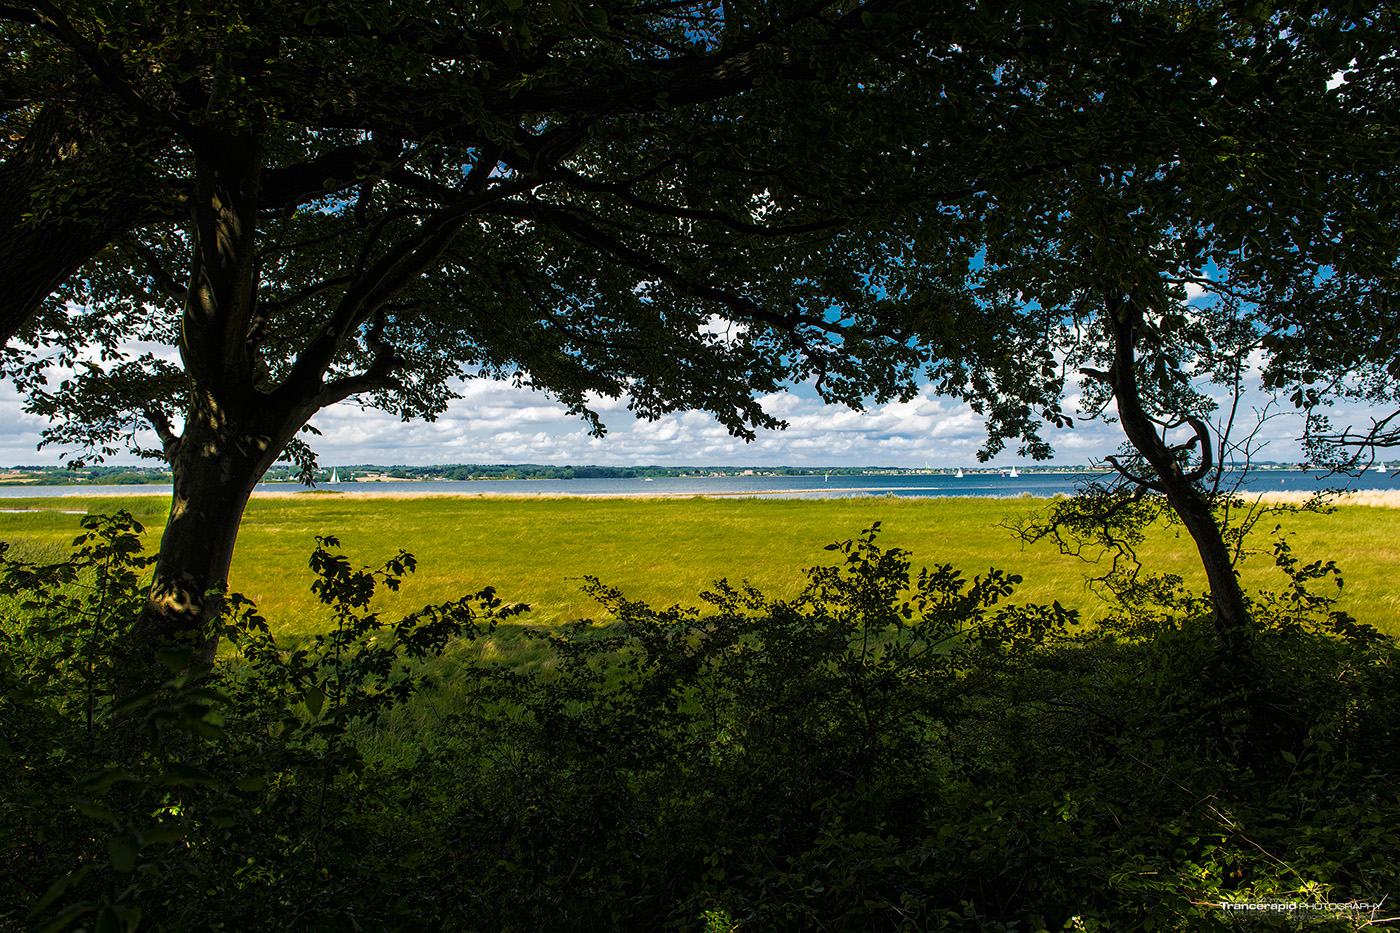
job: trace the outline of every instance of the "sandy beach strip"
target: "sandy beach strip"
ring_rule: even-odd
[[[1350,506],[1366,506],[1384,508],[1400,508],[1400,491],[1392,490],[1357,490],[1338,494],[1328,499],[1328,504]],[[1268,504],[1303,504],[1313,495],[1303,491],[1279,491],[1261,491],[1245,495],[1247,499],[1257,498]]]
[[[510,492],[497,490],[478,492],[395,489],[391,492],[327,491],[312,490],[294,491],[255,490],[252,498],[309,500],[324,497],[357,500],[393,500],[435,498],[481,499],[673,499],[753,497],[782,497],[823,492],[820,487],[801,490],[742,490],[718,492],[684,492],[664,493],[644,492],[604,493]],[[850,489],[842,492],[872,495],[886,491],[882,488],[874,490]]]

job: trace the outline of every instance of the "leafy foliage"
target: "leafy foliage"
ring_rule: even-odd
[[[114,646],[145,600],[138,572],[151,564],[139,541],[140,525],[124,513],[110,518],[86,517],[71,560],[48,564],[6,558],[0,570],[0,595],[7,599],[2,665],[6,712],[0,746],[8,786],[3,805],[7,865],[4,924],[38,920],[45,931],[95,919],[97,929],[194,928],[234,922],[249,909],[254,926],[289,911],[313,924],[354,914],[336,908],[337,885],[322,891],[327,859],[345,868],[356,850],[327,846],[332,826],[344,826],[336,785],[354,782],[365,764],[347,730],[405,702],[424,682],[402,662],[441,654],[449,638],[475,635],[481,622],[522,612],[523,606],[504,606],[490,589],[447,605],[427,607],[387,626],[365,608],[377,584],[394,588],[414,564],[403,552],[377,571],[353,571],[327,537],[313,553],[318,596],[336,609],[337,629],[290,653],[279,647],[253,606],[235,593],[222,625],[236,655],[217,672],[195,662],[191,647],[162,655],[171,678],[158,690],[112,702]],[[149,742],[133,748],[129,740],[134,720]]]
[[[1118,463],[1127,483],[1163,490],[1199,543],[1213,536],[1206,486],[1232,451],[1235,408],[1218,414],[1200,379],[1241,389],[1252,352],[1296,346],[1296,307],[1335,323],[1360,291],[1374,325],[1394,270],[1387,110],[1382,105],[1394,11],[1372,4],[1330,7],[1065,3],[1032,7],[945,9],[914,3],[610,4],[605,15],[558,3],[454,6],[431,0],[362,3],[332,18],[322,3],[237,3],[197,9],[163,0],[0,8],[37,77],[19,124],[46,102],[71,103],[57,62],[131,123],[158,128],[168,144],[144,165],[169,207],[97,258],[25,335],[39,349],[6,367],[50,425],[45,438],[99,458],[125,445],[170,461],[178,492],[141,634],[200,628],[218,608],[202,597],[225,581],[239,515],[237,506],[271,462],[288,457],[309,477],[315,460],[299,433],[321,408],[350,398],[409,418],[438,416],[461,378],[506,379],[551,393],[601,434],[603,399],[621,400],[642,419],[686,408],[707,411],[737,437],[782,425],[761,399],[798,381],[847,406],[911,395],[924,375],[988,416],[988,456],[1014,438],[1033,457],[1050,456],[1040,424],[1072,425],[1064,398],[1079,396],[1093,418],[1112,400],[1143,465]],[[1220,540],[1201,544],[1225,651],[1238,651],[1244,612]],[[159,353],[128,353],[133,340],[179,347],[179,365]],[[1355,77],[1354,91],[1328,86],[1341,71]],[[1348,363],[1307,364],[1312,377]]]
[[[411,761],[361,753],[384,714],[428,686],[420,669],[405,667],[518,612],[489,591],[388,624],[373,611],[373,593],[413,570],[402,552],[377,569],[356,569],[323,537],[312,555],[317,592],[335,614],[336,628],[301,648],[280,647],[250,603],[231,598],[225,642],[236,649],[209,673],[173,656],[165,695],[127,712],[101,707],[88,741],[84,673],[45,659],[66,636],[35,621],[72,594],[40,584],[34,563],[6,562],[7,593],[23,589],[32,604],[6,621],[3,742],[6,926],[37,918],[46,930],[94,921],[115,929],[241,927],[503,930],[548,928],[718,930],[1231,930],[1238,924],[1220,905],[1263,900],[1378,901],[1400,865],[1396,653],[1391,641],[1334,613],[1311,585],[1336,573],[1278,549],[1288,588],[1250,603],[1260,632],[1255,679],[1228,685],[1209,674],[1220,662],[1201,603],[1153,613],[1145,602],[1095,630],[1080,632],[1066,609],[1010,603],[1018,578],[993,570],[970,579],[946,565],[913,572],[907,553],[880,547],[875,527],[828,548],[833,563],[808,570],[805,589],[786,602],[722,581],[702,596],[703,608],[652,609],[590,578],[584,586],[617,621],[538,633],[556,649],[557,666],[528,673],[483,663],[458,667],[461,709],[417,735]],[[124,579],[132,555],[129,521],[93,520],[84,560],[113,553],[112,579]],[[104,729],[133,712],[152,725],[150,750],[103,748]],[[1353,929],[1366,915],[1334,912],[1318,929]],[[140,600],[136,586],[105,606]]]
[[[1034,90],[1043,64],[1059,60],[1056,27],[1035,11],[942,11],[900,1],[877,9],[776,0],[747,5],[618,3],[600,17],[566,3],[458,6],[434,0],[363,4],[330,21],[323,3],[237,3],[197,9],[161,0],[17,8],[0,4],[21,51],[67,62],[133,121],[159,126],[170,142],[149,166],[171,209],[92,260],[24,334],[34,351],[13,348],[5,370],[49,423],[44,439],[98,459],[124,447],[169,461],[176,491],[145,614],[130,636],[133,655],[154,656],[167,634],[201,630],[217,613],[243,503],[271,463],[290,458],[308,477],[315,461],[300,433],[319,410],[348,399],[411,418],[441,415],[462,379],[503,379],[550,393],[601,435],[603,400],[619,400],[644,420],[687,408],[707,412],[739,438],[782,425],[761,399],[794,382],[810,382],[825,399],[850,405],[913,395],[922,358],[905,313],[915,297],[972,320],[973,305],[956,293],[978,251],[975,216],[989,181],[1036,171],[1046,156],[1040,134],[1024,132],[1028,109],[1053,122]],[[966,139],[997,146],[997,159],[982,164]],[[178,355],[130,352],[133,342],[178,348]],[[1083,15],[1113,31],[1119,22],[1098,8]],[[1023,25],[1038,37],[1026,45],[1005,41]]]

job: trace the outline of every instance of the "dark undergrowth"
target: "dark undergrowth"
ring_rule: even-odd
[[[112,702],[109,656],[140,604],[140,526],[121,516],[88,519],[71,558],[51,563],[7,557],[0,575],[0,832],[0,929],[211,930],[1113,930],[1352,929],[1400,911],[1325,907],[1377,903],[1400,887],[1400,690],[1394,644],[1308,592],[1321,571],[1279,552],[1286,588],[1255,601],[1250,661],[1221,664],[1202,600],[1146,584],[1118,620],[1082,633],[1071,610],[1011,602],[1018,578],[994,570],[970,580],[946,565],[913,573],[907,553],[880,548],[875,529],[831,547],[833,564],[810,570],[801,596],[784,602],[720,582],[693,608],[653,609],[590,579],[587,590],[619,621],[538,633],[559,656],[553,670],[528,672],[478,663],[453,670],[460,707],[422,728],[410,757],[364,754],[381,720],[433,688],[414,664],[521,611],[489,590],[391,622],[375,615],[372,596],[413,569],[403,553],[376,571],[355,570],[325,538],[312,557],[318,595],[335,611],[336,629],[296,651],[282,650],[252,606],[234,596],[220,635],[235,648],[216,670],[192,667],[188,649],[165,652],[171,678],[160,690]]]

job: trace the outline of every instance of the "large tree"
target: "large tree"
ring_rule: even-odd
[[[805,4],[616,3],[587,8],[561,3],[218,3],[197,8],[151,0],[125,4],[1,7],[35,47],[60,49],[115,108],[161,141],[149,171],[181,211],[130,228],[63,293],[32,338],[75,374],[56,387],[45,384],[41,359],[12,368],[59,440],[101,451],[149,422],[174,473],[175,493],[137,646],[198,634],[218,605],[244,504],[260,475],[281,455],[305,456],[297,436],[318,409],[352,397],[408,417],[432,417],[448,403],[454,376],[512,378],[552,393],[600,429],[589,399],[625,396],[641,418],[684,407],[708,411],[739,436],[778,424],[753,399],[795,380],[811,379],[827,399],[851,404],[913,390],[919,359],[933,355],[939,383],[986,405],[995,440],[1017,435],[1043,455],[1036,418],[1062,422],[1063,360],[1102,376],[1129,425],[1137,372],[1179,371],[1188,330],[1172,330],[1172,286],[1215,257],[1255,274],[1289,225],[1259,222],[1259,160],[1283,159],[1290,183],[1315,178],[1317,153],[1292,156],[1269,126],[1313,125],[1319,78],[1348,52],[1328,14],[1248,20],[1248,13],[1084,2],[946,11],[899,0]],[[1200,478],[1150,426],[1131,433],[1162,487]],[[1224,642],[1234,645],[1243,624],[1224,579],[1211,578]],[[179,347],[179,364],[121,353],[133,340]],[[1267,247],[1253,267],[1236,261],[1239,246],[1262,234]],[[1166,492],[1174,508],[1192,514],[1191,494]]]
[[[971,262],[988,152],[998,175],[1034,174],[1051,155],[1026,127],[1034,99],[999,75],[1017,56],[1058,54],[1018,43],[1044,23],[996,9],[934,15],[920,3],[612,4],[586,9],[571,4],[221,3],[199,6],[152,1],[0,10],[25,25],[33,45],[63,48],[122,113],[156,130],[162,144],[152,173],[174,192],[184,216],[134,226],[61,292],[32,340],[52,351],[11,370],[54,424],[48,436],[101,452],[145,421],[158,431],[176,486],[148,605],[131,643],[137,648],[199,634],[218,606],[242,512],[258,477],[280,456],[305,454],[296,436],[319,409],[352,397],[408,417],[432,417],[448,403],[453,376],[507,377],[552,393],[600,429],[589,399],[625,396],[641,418],[684,407],[708,411],[739,436],[778,424],[753,399],[792,380],[812,379],[826,398],[852,404],[913,389],[917,353],[902,336],[901,295],[955,292]],[[141,341],[178,347],[178,365],[152,353],[129,359],[122,348]],[[45,383],[45,360],[75,370],[58,386]],[[1070,4],[1068,13],[1102,20],[1108,7]]]
[[[1346,321],[1382,321],[1393,274],[1396,238],[1378,218],[1377,200],[1391,172],[1377,123],[1392,122],[1337,88],[1340,72],[1387,59],[1392,14],[1385,9],[1333,11],[1300,5],[1234,12],[1192,7],[1172,27],[1182,33],[1205,29],[1212,36],[1208,53],[1178,60],[1146,47],[1130,48],[1064,101],[1107,138],[1129,135],[1153,144],[1119,151],[1011,189],[987,218],[987,250],[981,276],[984,314],[1004,327],[986,350],[951,354],[935,366],[936,375],[989,412],[990,452],[1018,437],[1026,454],[1047,456],[1038,421],[1069,424],[1061,402],[1073,393],[1089,417],[1109,416],[1121,425],[1128,444],[1125,455],[1108,459],[1122,482],[1109,491],[1108,512],[1118,513],[1147,496],[1159,497],[1176,513],[1200,552],[1222,655],[1235,660],[1248,653],[1249,615],[1222,524],[1220,472],[1228,467],[1239,412],[1227,405],[1218,418],[1214,388],[1237,394],[1256,365],[1268,366],[1275,386],[1302,361],[1328,359],[1339,374],[1391,350],[1354,342]],[[1136,71],[1148,80],[1123,80]]]

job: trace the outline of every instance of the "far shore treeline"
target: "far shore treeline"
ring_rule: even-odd
[[[316,471],[315,482],[328,482],[334,473],[337,482],[354,482],[364,479],[429,480],[465,481],[476,480],[515,480],[622,479],[674,477],[764,475],[771,476],[813,476],[954,474],[960,469],[989,471],[997,468],[986,465],[958,467],[836,466],[829,467],[704,465],[663,466],[659,465],[610,466],[521,463],[499,463],[491,464],[399,465],[353,464],[322,467]],[[108,465],[74,467],[19,465],[0,469],[0,486],[121,485],[170,484],[171,472],[161,467]],[[1089,473],[1096,469],[1086,464],[1042,464],[1017,466],[1021,473]],[[296,467],[278,464],[267,471],[264,482],[296,482]],[[1265,470],[1306,469],[1306,465],[1271,461],[1252,464],[1252,469]]]

